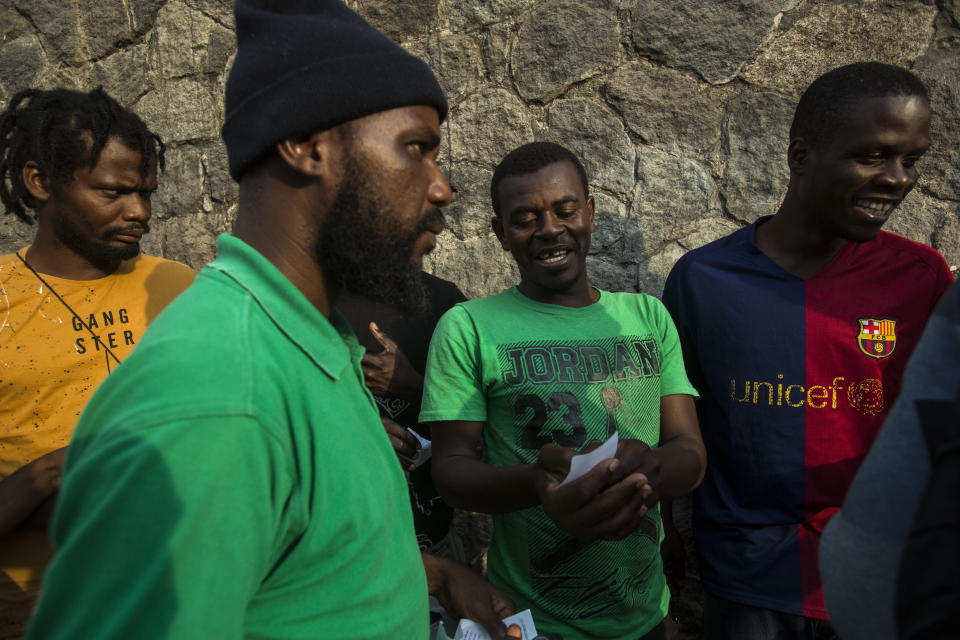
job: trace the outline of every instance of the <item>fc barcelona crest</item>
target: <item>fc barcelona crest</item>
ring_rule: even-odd
[[[859,325],[859,333],[857,337],[858,346],[863,353],[871,358],[882,359],[889,357],[894,351],[896,344],[896,321],[889,319],[870,319],[858,319]]]

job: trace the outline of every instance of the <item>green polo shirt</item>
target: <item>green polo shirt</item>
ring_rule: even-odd
[[[335,313],[329,321],[263,256],[233,236],[223,235],[218,240],[218,258],[199,274],[194,284],[159,316],[130,357],[101,385],[83,414],[70,449],[52,535],[57,549],[29,638],[281,638],[368,639],[427,638],[428,630],[426,581],[415,538],[404,478],[361,375],[362,352],[348,324]]]

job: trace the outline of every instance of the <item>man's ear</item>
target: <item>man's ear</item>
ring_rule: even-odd
[[[792,138],[789,144],[787,153],[788,167],[792,174],[803,175],[806,171],[811,156],[814,152],[811,146],[802,137]]]
[[[327,181],[331,179],[333,166],[331,160],[338,150],[334,147],[340,140],[331,130],[325,130],[282,140],[276,146],[277,153],[284,163],[302,175],[321,179]]]
[[[591,235],[594,229],[595,209],[595,202],[593,196],[589,196],[587,199],[587,208]]]
[[[503,250],[509,252],[509,248],[505,242],[505,238],[502,219],[496,214],[491,220],[491,226],[500,243]]]
[[[23,167],[21,173],[22,180],[26,188],[32,199],[39,203],[46,202],[52,195],[52,186],[47,172],[36,162],[31,160],[26,163]]]

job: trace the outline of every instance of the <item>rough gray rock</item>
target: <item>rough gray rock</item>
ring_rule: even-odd
[[[687,251],[702,246],[736,231],[741,226],[726,218],[715,217],[701,219],[687,227],[686,233],[680,234],[678,238],[647,258],[639,260],[637,290],[653,295],[659,298],[662,294],[666,279],[677,260]],[[691,639],[699,636],[693,635]]]
[[[233,31],[216,24],[211,30],[207,46],[203,55],[202,70],[203,74],[212,74],[219,75],[225,72],[226,65],[236,47],[236,39]]]
[[[157,14],[160,8],[163,4],[164,0],[127,0],[135,33],[139,35],[148,31],[153,25]]]
[[[147,94],[137,102],[134,109],[166,142],[182,142],[200,139],[215,139],[219,134],[219,122],[222,117],[222,106],[218,112],[216,103],[208,88],[191,79],[178,79],[162,85],[158,89]]]
[[[92,77],[96,83],[102,85],[107,92],[122,104],[127,106],[131,105],[144,94],[154,88],[153,74],[150,63],[149,49],[145,43],[132,47],[120,50],[95,63]]]
[[[202,208],[203,196],[203,170],[200,157],[201,151],[193,145],[184,145],[166,149],[165,157],[165,168],[158,178],[158,188],[152,199],[154,218],[170,218],[190,214],[199,214]]]
[[[520,95],[529,100],[545,101],[562,94],[568,86],[615,64],[617,60],[619,40],[619,26],[616,13],[574,0],[552,0],[540,6],[520,28],[517,41],[512,50],[511,65],[514,80]]]
[[[453,203],[444,210],[447,223],[448,233],[461,240],[476,237],[482,237],[490,232],[493,213],[490,194],[490,186],[493,170],[488,167],[465,162],[461,162],[452,167],[443,165],[449,181],[456,193]]]
[[[711,152],[720,142],[722,91],[705,85],[686,73],[645,62],[630,62],[619,67],[610,76],[603,88],[603,93],[609,103],[620,113],[627,125],[643,142],[673,153],[690,152],[699,154]]]
[[[954,24],[960,26],[960,0],[944,0],[943,5],[944,9],[952,19]]]
[[[211,33],[217,25],[211,18],[182,2],[175,0],[165,5],[158,13],[154,30],[153,48],[157,57],[158,72],[166,78],[179,78],[196,74],[201,71],[209,46]],[[217,55],[222,56],[224,63],[228,54],[221,50]]]
[[[516,147],[533,139],[532,118],[527,106],[512,93],[500,88],[488,88],[466,98],[450,115],[449,137],[452,147],[451,155],[454,162],[463,161],[496,165],[504,155]]]
[[[496,85],[509,86],[509,45],[512,25],[500,23],[491,25],[485,29],[482,35],[482,44],[481,49],[487,77],[489,82]]]
[[[636,290],[660,298],[662,294],[665,282],[670,270],[679,258],[683,256],[686,251],[676,242],[672,242],[659,252],[641,260],[638,264],[638,270]]]
[[[72,2],[65,6],[58,2],[38,2],[31,0],[17,0],[15,4],[18,10],[27,17],[39,32],[44,42],[48,55],[58,62],[69,64],[80,64],[84,59],[79,51],[80,35],[78,30],[79,16],[76,7]]]
[[[718,0],[665,3],[648,0],[350,0],[351,4],[434,67],[451,103],[451,118],[444,124],[440,163],[459,193],[447,213],[448,231],[426,264],[476,296],[495,292],[518,281],[511,257],[500,250],[490,231],[489,181],[493,167],[511,149],[533,139],[554,139],[583,156],[598,209],[589,270],[599,287],[660,293],[663,280],[679,254],[775,210],[788,180],[785,157],[788,127],[798,92],[820,71],[840,62],[870,58],[912,64],[930,86],[934,113],[931,150],[921,165],[921,184],[891,222],[891,229],[936,246],[954,263],[959,262],[960,120],[953,107],[960,102],[960,25],[957,0],[865,0],[806,2],[795,0]],[[66,86],[87,90],[101,83],[125,105],[132,105],[170,145],[170,167],[155,198],[155,230],[144,241],[145,250],[187,260],[197,267],[212,256],[215,233],[229,227],[237,208],[237,187],[228,176],[225,152],[219,138],[226,73],[235,50],[230,0],[71,0],[0,0],[0,100],[8,100],[16,88]],[[34,230],[5,216],[0,223],[0,250],[7,251],[30,241]]]
[[[590,184],[626,195],[633,188],[635,151],[621,120],[599,100],[580,98],[556,100],[548,109],[547,120],[548,128],[541,138],[563,145],[578,155],[585,167]]]
[[[663,57],[672,62],[690,66],[710,83],[724,83],[735,77],[741,66],[751,58],[755,49],[768,37],[775,25],[775,19],[779,13],[795,4],[789,0],[722,0],[662,2],[658,0],[639,0],[633,13],[633,41],[640,52],[657,57]]]
[[[409,51],[427,62],[437,77],[447,97],[449,103],[456,103],[465,95],[479,89],[484,72],[484,67],[478,39],[475,35],[467,35],[442,33],[437,36],[431,36],[415,43],[406,43]]]
[[[813,3],[804,5],[805,14],[798,17],[761,47],[755,60],[744,69],[743,76],[749,82],[797,96],[816,78],[827,70],[857,61],[876,60],[909,67],[926,48],[932,34],[936,7],[917,1],[869,3]],[[897,38],[877,37],[881,33],[897,33]]]
[[[955,278],[960,277],[958,269],[960,265],[960,206],[955,202],[948,206],[948,213],[940,219],[940,223],[933,236],[933,245],[938,248],[952,270]]]
[[[22,35],[32,35],[34,31],[29,21],[17,10],[12,0],[0,0],[0,42],[11,43]]]
[[[393,0],[354,0],[345,3],[355,10],[371,24],[383,33],[396,41],[401,42],[424,31],[436,20],[439,0],[407,0],[400,2]]]
[[[718,188],[707,170],[693,160],[674,157],[650,148],[641,148],[638,153],[637,168],[637,181],[630,214],[638,231],[635,238],[637,254],[647,256],[660,251],[662,247],[694,228],[698,220],[720,216],[721,212]]]
[[[786,152],[789,139],[789,129],[796,104],[773,94],[749,91],[727,104],[723,130],[723,147],[728,159],[719,185],[730,215],[741,222],[751,222],[760,216],[775,213],[789,180],[789,173],[786,162]]]
[[[638,265],[633,262],[622,262],[603,255],[597,255],[589,257],[586,264],[588,277],[593,285],[608,291],[614,291],[637,292],[636,285],[638,275]]]
[[[29,87],[42,70],[45,64],[42,48],[37,38],[31,35],[23,35],[9,43],[0,50],[0,83],[11,96],[18,91]]]
[[[232,0],[186,0],[188,4],[216,21],[220,24],[232,30],[234,22],[232,10]],[[137,0],[150,5],[161,5],[166,0]]]
[[[481,2],[451,2],[448,4],[450,28],[461,31],[474,31],[514,17],[523,11],[537,4],[537,0],[485,0]]]
[[[948,217],[952,209],[956,209],[956,205],[928,197],[915,188],[904,200],[894,212],[884,227],[885,230],[904,236],[912,240],[929,245],[933,243],[935,233],[942,220]]]
[[[36,225],[29,225],[18,218],[12,213],[8,214],[0,214],[0,236],[3,240],[2,248],[0,248],[0,255],[15,251],[22,247],[32,243],[36,230]]]
[[[133,40],[134,34],[126,12],[123,0],[77,0],[81,27],[83,31],[87,51],[90,58],[98,59],[106,55],[120,42]]]
[[[519,283],[519,274],[512,256],[501,247],[493,232],[489,231],[486,235],[461,240],[449,234],[441,234],[437,239],[437,249],[425,258],[424,267],[427,272],[456,283],[468,298],[476,298],[494,294]]]
[[[595,212],[594,231],[591,239],[590,256],[605,255],[609,256],[618,262],[626,262],[635,261],[636,255],[631,254],[629,238],[633,230],[627,218],[627,206],[621,201],[602,192],[595,192],[591,194],[595,201]]]
[[[204,198],[207,203],[202,209],[207,212],[225,213],[238,199],[238,186],[229,175],[228,162],[226,148],[220,140],[214,140],[198,146],[200,153],[200,164],[202,175],[204,191]]]
[[[194,266],[201,267],[214,259],[216,254],[216,238],[222,233],[229,232],[233,226],[235,215],[225,214],[210,214],[202,215],[184,215],[162,220],[161,253],[166,257]]]
[[[921,163],[922,181],[925,188],[937,197],[960,201],[960,122],[960,112],[956,109],[960,101],[960,46],[951,39],[936,45],[919,63],[916,70],[927,86],[930,94],[932,114],[930,135],[931,147]]]

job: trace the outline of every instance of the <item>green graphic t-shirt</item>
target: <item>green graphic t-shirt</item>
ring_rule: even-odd
[[[580,309],[533,302],[513,287],[494,297],[460,303],[443,316],[434,334],[429,353],[420,421],[425,422],[456,420],[486,422],[484,437],[489,463],[497,466],[534,463],[542,446],[551,441],[580,451],[588,442],[603,441],[616,431],[620,438],[641,439],[653,448],[659,444],[661,395],[697,394],[686,378],[676,330],[662,303],[648,295],[600,292],[600,301]],[[659,555],[662,527],[658,509],[650,511],[639,529],[625,540],[582,542],[562,533],[539,507],[494,516],[494,536],[488,559],[489,578],[515,600],[518,610],[531,607],[539,631],[563,634],[565,640],[580,638],[636,639],[663,619],[669,600]]]

